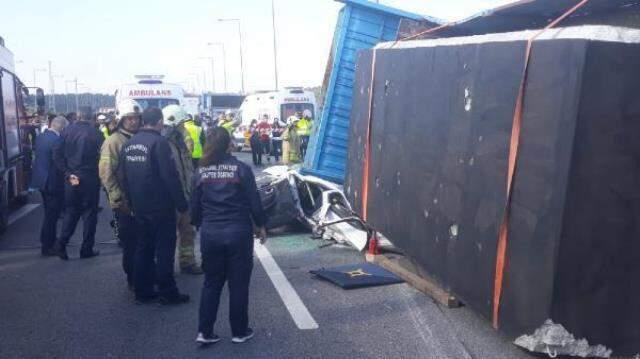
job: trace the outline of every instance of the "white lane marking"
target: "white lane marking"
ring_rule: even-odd
[[[268,275],[295,323],[300,330],[305,330],[318,329],[319,327],[317,323],[311,315],[295,290],[285,276],[266,247],[258,242],[255,243],[255,252],[267,274]]]
[[[40,206],[40,204],[27,204],[19,209],[19,210],[11,214],[8,219],[8,225],[10,225],[14,223],[34,210]]]

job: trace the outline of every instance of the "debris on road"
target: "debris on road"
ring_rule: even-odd
[[[586,339],[580,339],[578,340],[561,325],[555,323],[549,319],[540,328],[535,331],[533,335],[524,335],[517,338],[514,343],[518,346],[533,352],[546,354],[553,359],[559,355],[566,355],[584,358],[611,358],[612,350],[602,345],[598,345],[590,346]]]
[[[310,271],[310,273],[330,282],[344,289],[354,289],[368,287],[403,283],[404,281],[396,275],[381,267],[370,263],[364,263],[360,264],[346,265],[335,267]]]

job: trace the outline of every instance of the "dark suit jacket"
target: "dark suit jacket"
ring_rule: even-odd
[[[35,146],[35,160],[33,164],[31,187],[37,189],[49,192],[59,192],[64,190],[64,174],[54,165],[53,157],[54,147],[61,141],[60,137],[54,132],[48,129],[36,137]]]

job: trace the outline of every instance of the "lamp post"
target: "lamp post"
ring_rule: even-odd
[[[244,95],[245,91],[244,72],[243,58],[242,39],[241,23],[241,20],[237,18],[233,19],[218,19],[219,22],[237,22],[238,27],[239,43],[240,58],[241,72],[241,91]]]
[[[66,86],[70,83],[74,83],[77,81],[75,80],[68,80],[66,81],[65,82],[65,112],[68,113],[70,112],[69,107],[69,99],[68,97],[69,93],[68,86]],[[76,97],[77,99],[77,95],[76,93]],[[76,103],[77,105],[77,100]]]
[[[274,70],[275,84],[275,88],[276,92],[279,88],[278,81],[278,70],[277,49],[276,33],[275,16],[275,9],[274,0],[272,0],[272,18],[273,36],[273,40],[274,62]]]
[[[38,87],[37,84],[37,73],[40,72],[45,72],[48,70],[44,68],[34,68],[33,71],[33,87]],[[37,96],[34,96],[34,108],[37,108]]]
[[[227,86],[227,78],[226,57],[226,53],[224,44],[219,42],[211,43],[211,42],[206,44],[209,46],[220,46],[222,49],[223,73],[224,71],[224,91],[226,92],[228,91]]]
[[[200,57],[200,59],[205,60],[209,60],[211,65],[212,84],[212,93],[215,93],[215,72],[214,61],[214,57]]]

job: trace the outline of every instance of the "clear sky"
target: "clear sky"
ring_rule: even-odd
[[[80,91],[112,93],[119,84],[132,81],[134,74],[164,74],[173,82],[181,82],[189,89],[211,88],[211,63],[201,57],[214,57],[216,90],[224,91],[223,58],[221,48],[207,46],[208,41],[223,43],[226,49],[227,87],[228,91],[240,91],[239,43],[236,23],[219,23],[217,18],[241,18],[244,52],[246,91],[274,88],[271,12],[271,0],[3,0],[0,6],[0,34],[18,61],[17,72],[26,84],[33,85],[34,69],[47,68],[48,61],[52,61],[57,93],[65,92],[65,84],[72,93],[74,84],[67,82],[76,77],[81,84]],[[275,0],[279,60],[280,86],[316,86],[321,84],[338,12],[343,5],[332,0]],[[462,19],[484,9],[511,2],[513,0],[380,0],[382,4],[447,20]],[[49,92],[48,72],[38,71],[36,75],[36,84]]]

